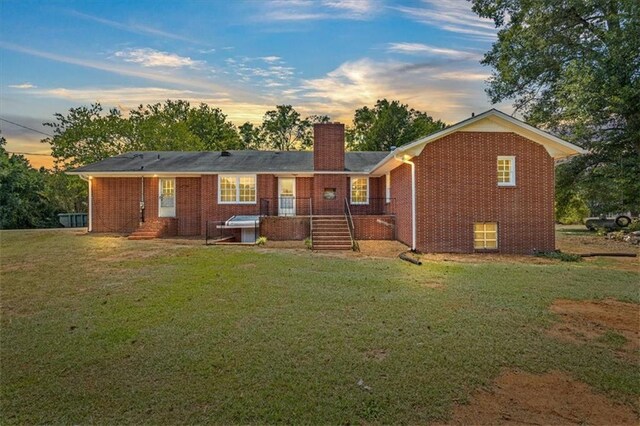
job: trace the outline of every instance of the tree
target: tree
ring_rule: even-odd
[[[313,116],[302,119],[300,114],[290,105],[278,105],[275,110],[266,111],[261,128],[267,148],[278,150],[283,150],[307,149],[311,147],[313,143],[312,124],[316,122],[327,122],[330,120],[328,116]]]
[[[65,169],[98,161],[127,151],[160,150],[182,150],[186,151],[209,150],[242,149],[242,144],[234,125],[230,123],[220,109],[203,104],[193,108],[187,101],[180,100],[176,101],[169,100],[164,103],[140,106],[130,112],[128,117],[123,117],[121,112],[114,108],[105,113],[100,103],[70,109],[67,115],[55,114],[56,121],[44,124],[53,128],[55,136],[42,140],[50,145],[58,167]]]
[[[578,197],[587,201],[594,213],[621,211],[640,211],[640,4],[635,0],[558,1],[554,0],[473,0],[473,9],[480,16],[493,19],[499,29],[498,38],[481,62],[494,68],[487,91],[492,103],[513,100],[515,108],[531,123],[557,133],[566,139],[589,150],[589,154],[574,159],[560,166],[558,172],[564,177],[558,180],[558,193],[564,193],[564,202]]]
[[[55,213],[47,203],[42,194],[44,187],[44,181],[43,174],[33,168],[23,155],[10,154],[5,150],[6,139],[0,135],[0,229],[46,227],[55,225]]]
[[[54,137],[44,139],[43,142],[51,145],[52,154],[59,166],[63,168],[70,168],[98,161],[108,157],[116,155],[126,151],[130,143],[126,121],[121,115],[120,111],[115,108],[111,109],[104,115],[102,105],[96,103],[88,107],[82,106],[75,108],[71,108],[66,116],[57,112],[54,116],[57,121],[44,123],[45,126],[53,127]]]
[[[39,172],[43,175],[44,183],[42,195],[49,207],[56,215],[60,213],[87,212],[88,202],[88,187],[87,182],[83,181],[79,176],[68,175],[61,170],[56,170],[50,171],[42,168]]]
[[[221,151],[231,149],[242,149],[242,144],[238,133],[235,127],[231,122],[227,121],[227,116],[218,108],[212,108],[205,104],[200,104],[198,108],[191,108],[188,114],[187,123],[188,127],[192,134],[199,138],[203,145],[205,150]]]
[[[260,127],[256,126],[249,122],[246,122],[238,128],[239,135],[240,139],[240,144],[243,149],[258,150],[263,146],[262,136]]]
[[[413,109],[409,109],[408,105],[402,104],[398,101],[390,101],[385,99],[377,101],[373,109],[365,106],[355,111],[353,127],[347,130],[347,141],[350,149],[362,151],[388,151],[394,146],[400,146],[446,127],[442,121],[434,119],[425,113]]]

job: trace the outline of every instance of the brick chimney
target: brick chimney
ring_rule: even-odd
[[[314,143],[313,147],[314,151],[313,155],[314,159],[314,170],[319,171],[344,171],[345,143],[345,133],[344,124],[338,123],[319,123],[314,125]]]

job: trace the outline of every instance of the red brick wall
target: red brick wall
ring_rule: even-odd
[[[141,190],[141,185],[140,178],[95,178],[91,179],[92,191],[92,232],[109,232],[126,233],[131,232],[138,227],[140,218],[139,209],[139,205]]]
[[[314,170],[321,171],[344,171],[344,155],[345,137],[344,124],[338,123],[323,123],[314,125]]]
[[[101,232],[131,233],[140,225],[140,215],[139,204],[142,192],[141,178],[93,178],[92,183],[93,216],[92,232]],[[176,221],[172,221],[171,228],[167,234],[188,235],[199,235],[200,231],[200,178],[176,178]],[[145,221],[158,220],[158,204],[159,178],[144,178]],[[177,222],[177,229],[173,230],[174,222]]]
[[[456,132],[426,146],[421,155],[413,159],[416,165],[417,195],[418,250],[425,252],[473,252],[473,222],[497,222],[499,252],[531,254],[534,250],[555,250],[554,223],[554,163],[544,147],[514,133]],[[497,187],[496,158],[501,155],[516,156],[516,187]],[[402,219],[398,224],[399,240],[410,243],[410,225],[405,223],[404,217],[409,217],[398,203],[398,213]],[[401,184],[394,179],[391,186],[395,197],[407,190],[410,198],[410,184]]]
[[[391,240],[395,239],[395,216],[353,216],[355,235],[355,240]]]
[[[177,227],[178,225],[177,234],[183,236],[189,236],[200,235],[201,221],[201,205],[200,200],[201,194],[200,181],[200,177],[194,178],[176,178],[176,194],[177,202],[176,207]]]
[[[310,215],[311,211],[312,205],[310,207],[310,199],[312,202],[313,182],[313,177],[297,177],[296,180],[296,215]]]
[[[260,225],[260,235],[267,237],[268,240],[278,241],[291,240],[302,240],[310,236],[310,217],[283,217],[273,216],[262,218]]]
[[[344,175],[316,174],[313,179],[313,211],[314,215],[323,215],[344,214],[344,200],[347,196],[348,178]],[[325,188],[336,188],[336,198],[333,200],[325,200],[323,196]]]
[[[391,197],[394,201],[396,216],[396,225],[397,227],[396,238],[405,244],[411,246],[412,240],[412,205],[411,182],[411,166],[407,164],[403,164],[391,171]]]
[[[218,175],[202,175],[200,187],[201,199],[201,234],[206,234],[206,221],[224,221],[235,215],[260,215],[260,198],[267,198],[271,200],[277,197],[277,178],[273,175],[258,174],[257,177],[257,199],[255,204],[218,204]]]

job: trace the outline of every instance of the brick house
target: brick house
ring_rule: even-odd
[[[89,232],[114,232],[131,234],[130,238],[151,238],[161,236],[204,236],[220,241],[254,242],[258,235],[274,240],[304,239],[310,236],[315,249],[350,249],[358,239],[395,239],[420,252],[476,252],[531,253],[535,250],[555,250],[554,227],[554,165],[556,160],[583,153],[583,149],[493,109],[388,152],[345,152],[344,125],[337,123],[315,124],[313,151],[135,152],[130,152],[70,171],[89,181]]]

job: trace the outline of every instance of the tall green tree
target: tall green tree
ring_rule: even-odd
[[[0,135],[0,229],[48,227],[56,225],[55,212],[52,206],[47,203],[43,195],[44,185],[44,170],[40,172],[32,167],[27,159],[23,155],[10,154],[5,150],[6,139]]]
[[[374,107],[365,106],[356,110],[354,115],[353,126],[347,130],[347,141],[350,149],[361,151],[388,151],[393,145],[397,147],[444,128],[445,124],[439,120],[435,120],[427,114],[413,109],[397,101],[390,101],[383,99],[377,101]]]
[[[328,122],[330,120],[328,116],[324,115],[315,115],[303,119],[300,114],[290,105],[278,105],[275,110],[266,111],[263,121],[261,129],[266,147],[270,149],[287,151],[290,150],[309,149],[313,143],[312,127],[314,123]]]
[[[238,130],[240,139],[240,143],[243,149],[258,150],[262,148],[264,144],[263,143],[261,128],[260,126],[256,126],[249,122],[245,122],[244,124],[238,127]]]
[[[82,106],[70,109],[67,115],[59,113],[54,114],[55,121],[43,124],[53,129],[54,136],[43,140],[51,146],[52,154],[59,166],[63,168],[75,167],[98,161],[111,156],[119,154],[129,149],[131,143],[129,137],[129,131],[126,121],[116,107],[105,112],[101,104],[97,103],[89,106]]]
[[[640,3],[636,0],[473,0],[473,9],[479,16],[493,19],[499,29],[498,38],[481,63],[493,67],[493,74],[488,83],[487,93],[493,103],[511,100],[528,122],[555,132],[572,142],[588,149],[589,154],[574,159],[560,166],[559,172],[563,178],[558,180],[558,191],[568,201],[577,197],[585,199],[594,213],[621,211],[640,211]]]
[[[145,106],[141,105],[129,113],[128,117],[124,117],[119,109],[113,108],[106,112],[99,103],[70,109],[68,114],[55,114],[55,121],[44,124],[53,128],[54,136],[43,140],[50,145],[57,165],[62,169],[80,166],[128,151],[153,150],[182,150],[186,151],[207,150],[241,149],[242,143],[235,127],[218,108],[212,108],[204,104],[194,107],[184,100],[169,101]]]

